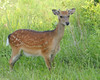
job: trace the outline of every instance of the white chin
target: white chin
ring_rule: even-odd
[[[64,26],[67,26],[65,25],[67,24],[63,23]]]

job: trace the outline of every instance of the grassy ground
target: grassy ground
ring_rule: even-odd
[[[92,31],[89,32],[86,27],[87,25],[80,24],[84,21],[80,20],[80,22],[78,17],[80,12],[80,7],[78,6],[83,6],[87,4],[85,2],[88,0],[76,0],[72,1],[68,0],[42,0],[7,0],[0,0],[0,80],[100,80],[100,53],[99,55],[100,49],[99,51],[100,45],[100,34],[98,34]],[[68,9],[74,8],[72,7],[76,8],[76,12],[70,18],[70,25],[68,26],[66,26],[64,36],[61,42],[61,48],[60,52],[56,55],[55,60],[55,67],[52,67],[51,71],[48,70],[42,57],[26,57],[23,55],[14,66],[14,71],[11,72],[9,69],[9,64],[8,62],[10,58],[11,54],[11,48],[10,46],[6,47],[6,40],[8,35],[18,29],[31,29],[39,31],[50,30],[54,29],[56,27],[57,19],[58,21],[57,16],[54,16],[52,12],[52,9],[57,9],[66,10],[66,8],[70,8]],[[81,14],[79,15],[83,18],[81,15]],[[90,25],[92,24],[88,24],[88,26]],[[100,33],[99,29],[98,32],[99,33]]]

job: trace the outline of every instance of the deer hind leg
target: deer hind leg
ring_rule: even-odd
[[[19,58],[20,56],[20,49],[14,48],[12,48],[12,54],[10,59],[9,62],[11,71],[12,70],[15,63]]]

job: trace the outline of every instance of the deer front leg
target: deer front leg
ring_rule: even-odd
[[[50,59],[53,65],[54,68],[54,60],[55,54],[51,54],[51,59]]]
[[[52,53],[51,56],[51,61],[53,64],[53,68],[55,66],[54,63],[54,58],[56,54],[56,52],[57,54],[60,49],[60,46],[58,45]]]
[[[47,66],[50,71],[51,69],[51,64],[50,57],[48,56],[44,56],[44,58],[46,65]]]

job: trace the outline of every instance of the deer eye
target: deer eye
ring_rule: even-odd
[[[60,16],[60,18],[63,18],[63,16]]]

